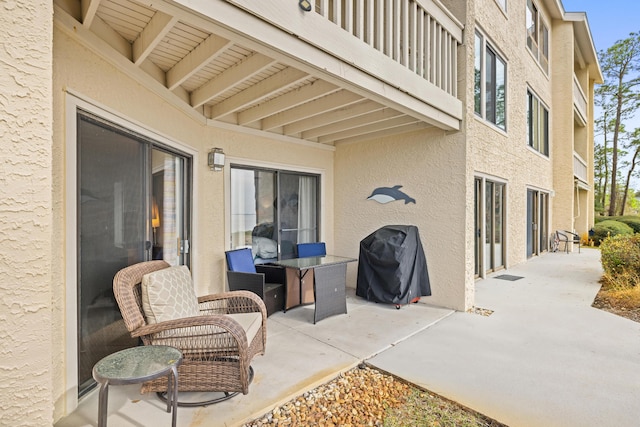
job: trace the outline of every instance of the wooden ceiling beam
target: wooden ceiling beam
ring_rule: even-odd
[[[217,119],[224,116],[238,111],[252,104],[258,103],[262,100],[267,98],[279,91],[285,90],[290,87],[296,85],[309,78],[308,74],[302,71],[292,68],[287,68],[249,87],[235,95],[211,107],[211,119]]]
[[[363,98],[359,95],[343,90],[339,91],[307,103],[300,105],[299,107],[289,111],[284,111],[266,118],[262,120],[262,130],[268,130],[282,126],[320,114],[361,101]]]
[[[361,102],[327,112],[305,119],[284,126],[283,133],[286,135],[294,135],[305,131],[323,126],[337,121],[346,119],[368,113],[385,108],[384,106],[373,101],[366,100],[368,101]]]
[[[256,106],[246,110],[238,114],[238,124],[245,125],[292,108],[321,97],[340,90],[336,85],[323,81],[314,81],[312,83]]]
[[[369,126],[375,123],[401,116],[404,114],[395,110],[389,109],[384,109],[372,112],[348,119],[334,122],[325,126],[319,127],[302,133],[302,138],[307,139],[311,139],[352,129],[364,126]]]
[[[254,76],[275,63],[275,60],[260,54],[255,53],[238,64],[226,70],[191,93],[191,105],[195,108],[199,107],[238,84]]]
[[[96,15],[101,0],[81,0],[82,25],[86,28],[90,28]]]
[[[423,122],[418,122],[409,124],[371,133],[366,134],[334,141],[334,145],[342,145],[364,141],[384,137],[398,135],[428,128],[433,126]]]
[[[159,11],[157,11],[153,16],[148,24],[133,43],[133,60],[136,65],[140,65],[149,55],[157,45],[161,42],[164,37],[175,25],[178,21],[177,17],[169,15]]]
[[[169,90],[173,90],[189,78],[214,60],[234,44],[230,41],[212,34],[204,41],[171,68],[167,72],[167,86]]]
[[[419,122],[419,120],[413,117],[404,115],[406,116],[397,117],[375,123],[362,126],[344,131],[331,134],[318,138],[318,142],[323,143],[327,143],[369,133],[376,132],[413,123]]]

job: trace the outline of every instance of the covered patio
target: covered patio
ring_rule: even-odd
[[[341,373],[431,326],[455,312],[451,310],[422,303],[411,304],[397,311],[394,305],[369,302],[355,295],[353,289],[349,289],[347,298],[348,314],[334,316],[313,324],[313,305],[303,306],[269,316],[267,326],[267,349],[265,355],[254,358],[252,365],[255,371],[255,376],[248,395],[240,395],[218,404],[205,407],[178,407],[177,426],[236,426],[260,416],[303,392],[329,381]],[[111,386],[109,396],[108,425],[123,427],[157,426],[170,424],[171,414],[165,412],[166,406],[155,394],[140,395],[140,385]],[[98,394],[96,389],[82,401],[74,412],[57,423],[56,427],[87,427],[96,425],[98,410]]]
[[[599,250],[587,248],[580,253],[549,253],[477,282],[477,307],[489,310],[491,315],[452,311],[431,306],[423,302],[396,310],[390,305],[369,303],[351,294],[348,301],[349,313],[312,324],[312,305],[269,317],[267,353],[253,360],[256,376],[248,394],[208,408],[178,408],[178,426],[238,426],[309,390],[366,360],[373,366],[475,410],[507,425],[532,426],[636,425],[640,413],[637,398],[640,388],[639,334],[640,324],[592,307],[602,273]],[[126,426],[169,425],[171,415],[165,412],[163,403],[154,396],[140,396],[137,386],[114,388],[109,414],[109,425]],[[97,392],[87,398],[74,413],[59,422],[56,427],[96,426]]]
[[[297,4],[282,0],[266,4],[242,1],[55,0],[53,6],[54,147],[59,156],[53,160],[53,173],[61,184],[55,187],[54,199],[62,201],[55,209],[57,247],[64,255],[56,266],[57,320],[56,371],[61,381],[56,383],[54,421],[85,405],[84,393],[92,386],[90,368],[102,357],[118,349],[105,339],[111,323],[119,323],[117,308],[110,296],[111,279],[118,269],[150,258],[190,266],[198,296],[226,290],[224,251],[253,244],[266,238],[277,244],[280,259],[297,241],[326,241],[329,254],[355,258],[359,241],[377,227],[399,221],[398,210],[406,213],[401,222],[414,224],[429,233],[429,246],[452,237],[430,225],[440,217],[463,223],[465,212],[444,212],[433,205],[416,211],[414,204],[383,210],[366,199],[375,186],[409,185],[413,181],[429,184],[417,201],[422,204],[438,189],[449,188],[463,206],[463,176],[440,173],[452,166],[438,161],[443,150],[462,160],[463,144],[437,143],[447,138],[446,132],[460,130],[463,109],[457,86],[463,26],[445,6],[431,2],[402,2],[395,8],[381,1],[363,8],[355,2],[315,2],[311,11],[301,10]],[[460,285],[436,294],[431,304],[451,308],[465,307],[465,288]],[[442,274],[449,266],[433,266],[434,277],[444,276],[459,284],[466,283],[463,270]],[[346,211],[364,212],[359,203],[366,204],[371,217],[354,227],[342,222],[357,218]],[[223,151],[227,159],[217,168],[208,164],[208,153]],[[338,367],[341,371],[374,353],[370,351]],[[269,236],[253,234],[259,225],[277,230]],[[355,265],[347,269],[347,286],[355,286]],[[428,170],[418,178],[411,170]],[[456,263],[462,263],[463,253],[456,253]]]

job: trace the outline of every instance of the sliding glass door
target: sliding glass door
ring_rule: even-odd
[[[484,272],[490,272],[505,267],[505,214],[506,184],[483,178],[476,178],[474,183],[475,207],[474,223],[475,227],[475,273],[478,277]]]
[[[474,263],[475,267],[474,272],[476,278],[481,276],[483,263],[482,262],[484,250],[482,226],[483,222],[483,214],[484,210],[483,207],[482,190],[483,180],[480,178],[475,178],[474,183],[474,196],[475,194],[474,202],[475,206],[474,219]]]
[[[293,258],[297,256],[295,249],[297,243],[306,243],[318,241],[318,192],[318,177],[285,172],[280,172],[278,176],[278,191],[280,203],[279,229],[280,255],[281,259]]]
[[[297,243],[315,242],[319,237],[319,175],[232,165],[231,172],[231,248],[252,247],[255,263],[263,263],[278,259],[295,258]]]
[[[504,184],[494,182],[486,180],[485,183],[485,195],[486,199],[485,206],[485,226],[486,230],[485,237],[485,267],[486,271],[494,271],[505,266],[504,265]]]
[[[91,371],[94,364],[103,357],[118,350],[137,345],[137,340],[131,339],[125,327],[112,291],[114,274],[122,268],[144,260],[163,259],[173,265],[188,264],[189,208],[188,195],[190,191],[190,157],[172,152],[151,140],[117,125],[87,113],[80,112],[77,117],[77,189],[77,232],[78,382],[80,395],[93,386]]]
[[[549,194],[541,191],[529,189],[527,192],[527,257],[529,258],[548,250],[549,240],[549,223],[548,219],[549,215]]]

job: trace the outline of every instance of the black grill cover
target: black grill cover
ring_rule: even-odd
[[[407,304],[419,297],[431,295],[426,259],[417,227],[408,225],[388,225],[377,230],[362,240],[360,245],[356,295],[372,301],[395,304]]]

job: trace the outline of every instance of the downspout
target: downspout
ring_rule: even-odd
[[[580,203],[579,190],[580,192],[579,186],[576,179],[575,181],[574,179],[574,185],[576,193],[575,199],[577,206],[577,213],[578,214],[573,217],[573,222],[572,226],[573,232],[576,232],[575,227],[575,221],[581,214],[580,207]]]

